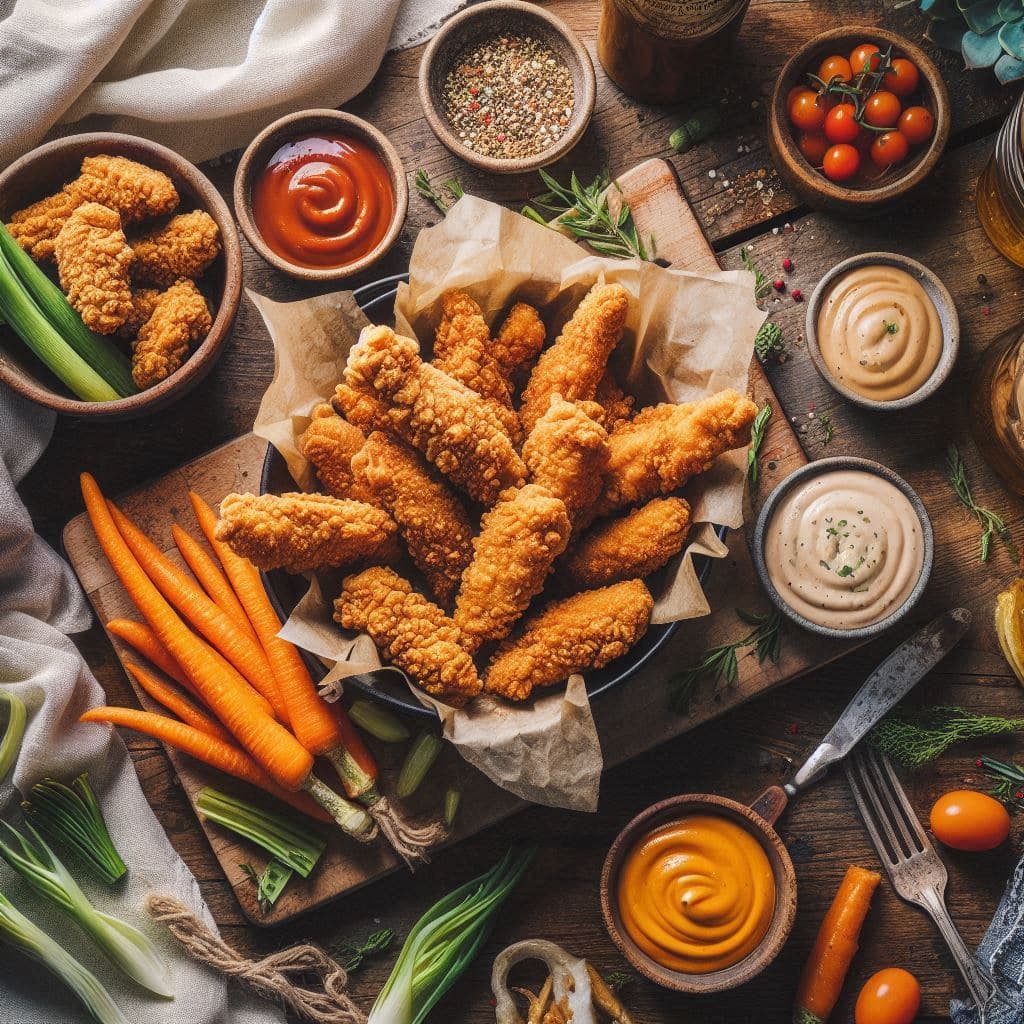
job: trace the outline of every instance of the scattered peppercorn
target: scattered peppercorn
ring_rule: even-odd
[[[979,758],[975,760],[975,767],[980,769],[984,767],[983,761]]]
[[[784,281],[781,279],[777,279],[773,281],[773,286],[776,291],[780,292],[784,291],[786,286]]]
[[[536,155],[556,143],[563,135],[572,117],[575,101],[572,74],[562,57],[545,44],[529,35],[495,34],[468,46],[457,55],[445,80],[443,91],[443,113],[461,143],[479,154],[502,159],[514,159]]]
[[[794,289],[791,294],[794,301],[797,302],[801,302],[803,297],[801,289]]]
[[[782,261],[782,267],[787,273],[792,271],[794,266],[793,261],[787,258]]]

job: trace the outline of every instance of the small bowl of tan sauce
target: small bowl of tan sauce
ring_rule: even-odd
[[[902,478],[878,463],[863,459],[840,457],[811,462],[782,481],[766,500],[754,529],[754,559],[761,581],[774,605],[807,630],[834,637],[865,638],[879,634],[906,615],[918,600],[930,575],[933,558],[933,533],[921,499]]]
[[[896,254],[867,253],[842,262],[825,275],[812,294],[807,311],[806,333],[813,362],[826,381],[849,401],[868,408],[894,410],[920,402],[933,393],[947,378],[955,361],[959,343],[959,323],[953,299],[938,278],[918,262]]]

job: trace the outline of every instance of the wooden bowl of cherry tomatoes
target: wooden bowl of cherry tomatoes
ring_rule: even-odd
[[[803,202],[831,212],[865,216],[905,195],[928,175],[941,157],[951,131],[948,92],[936,66],[920,48],[897,34],[875,27],[852,27],[823,32],[801,47],[784,66],[775,84],[769,112],[769,144],[778,173]]]

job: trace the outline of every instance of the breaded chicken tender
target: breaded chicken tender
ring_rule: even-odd
[[[189,354],[190,345],[197,343],[208,334],[212,326],[212,318],[205,299],[192,280],[182,279],[158,296],[151,314],[138,332],[132,355],[132,374],[136,384],[144,389],[162,381],[180,367]]]
[[[363,493],[357,494],[351,464],[353,456],[365,445],[366,437],[360,429],[337,414],[331,406],[325,403],[317,406],[312,411],[310,424],[300,438],[298,444],[300,451],[316,469],[317,477],[328,495],[338,498],[352,498],[356,500],[365,500]]]
[[[525,700],[535,688],[563,683],[570,675],[593,668],[600,668],[626,653],[647,631],[653,606],[653,599],[644,583],[638,578],[599,589],[587,591],[553,602],[537,614],[526,619],[521,634],[502,643],[492,659],[484,680],[485,691],[516,701]]]
[[[567,547],[571,526],[564,503],[542,487],[532,484],[504,494],[498,504],[482,517],[480,533],[473,542],[473,559],[464,573],[456,602],[455,621],[462,631],[470,650],[476,650],[483,642],[502,639],[521,616],[534,596],[540,592],[555,560]]]
[[[537,309],[529,304],[517,302],[512,307],[491,345],[491,353],[511,391],[526,378],[530,368],[543,347],[546,336],[546,329]]]
[[[13,215],[7,228],[19,243],[36,260],[53,258],[55,240],[69,217],[81,205],[88,202],[96,202],[119,213],[124,225],[146,218],[169,214],[177,207],[179,198],[173,182],[166,174],[124,157],[98,155],[83,159],[80,176],[55,195],[39,201]]]
[[[180,214],[140,235],[133,238],[131,243],[135,256],[134,275],[137,282],[165,287],[182,278],[197,278],[207,270],[219,254],[221,247],[219,227],[206,211],[196,210],[188,213]]]
[[[520,429],[519,418],[513,409],[509,387],[490,351],[491,343],[490,332],[477,303],[464,291],[451,291],[442,298],[443,315],[435,334],[433,365],[462,383],[485,399],[493,412],[515,442],[519,439]]]
[[[389,414],[389,406],[371,393],[355,390],[343,382],[337,385],[335,393],[330,403],[336,413],[367,435],[375,430],[398,432]]]
[[[622,335],[628,309],[629,297],[627,291],[619,284],[597,284],[588,292],[552,346],[541,353],[524,390],[520,417],[527,434],[548,408],[551,396],[557,393],[568,401],[593,399],[598,385],[604,375],[609,356]]]
[[[384,511],[364,503],[317,494],[292,493],[255,495],[231,493],[222,500],[216,532],[217,539],[226,542],[236,554],[248,559],[261,570],[282,569],[294,573],[324,568],[350,567],[359,562],[394,561],[398,554],[395,542],[396,524]]]
[[[584,535],[567,556],[564,566],[572,583],[582,589],[604,586],[630,579],[645,577],[659,569],[684,547],[690,528],[690,508],[685,500],[675,497],[653,499],[622,517],[600,523]]]
[[[567,402],[558,394],[552,396],[549,409],[538,421],[523,445],[522,456],[530,473],[531,481],[546,488],[551,494],[563,501],[575,530],[580,513],[592,506],[602,492],[604,476],[609,456],[607,431],[591,416],[601,410],[595,403]]]
[[[461,631],[441,609],[413,590],[411,584],[389,569],[376,567],[346,578],[340,595],[335,602],[334,618],[346,629],[364,631],[371,637],[381,654],[430,694],[455,706],[460,706],[480,692],[481,682],[472,659],[463,646]]]
[[[134,257],[122,231],[120,217],[117,212],[97,203],[89,202],[78,207],[69,217],[55,240],[55,250],[61,286],[87,328],[101,334],[112,334],[122,327],[133,311],[130,271]]]
[[[137,288],[133,290],[131,298],[132,308],[127,319],[117,332],[117,336],[123,340],[134,341],[137,337],[139,330],[149,319],[154,311],[161,292],[154,288]]]
[[[751,425],[757,413],[757,404],[730,388],[699,401],[680,405],[666,403],[644,409],[630,421],[619,424],[609,435],[610,458],[604,489],[596,510],[602,515],[619,508],[641,504],[656,496],[669,493],[684,485],[691,477],[707,471],[720,454],[749,443]]]
[[[379,425],[410,443],[454,483],[481,504],[490,506],[504,489],[523,484],[527,470],[502,425],[481,397],[437,368],[422,362],[416,341],[398,336],[387,327],[366,328],[350,353],[344,373],[344,384],[356,395],[373,399],[374,416],[379,414],[380,406],[386,407],[386,424]],[[345,415],[361,427],[362,423],[349,415],[350,402],[345,405]]]
[[[423,574],[431,591],[442,605],[449,607],[461,578],[472,557],[473,526],[463,503],[447,482],[427,464],[418,452],[403,442],[375,430],[351,460],[351,471],[362,490],[393,517],[414,564]]]
[[[632,415],[635,401],[634,397],[625,393],[612,371],[607,370],[598,385],[593,400],[602,407],[600,416],[596,417],[607,430],[612,430],[619,422],[629,419]]]

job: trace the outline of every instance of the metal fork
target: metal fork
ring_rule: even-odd
[[[998,996],[996,985],[978,964],[952,921],[945,903],[945,894],[948,878],[945,866],[926,836],[888,759],[871,747],[861,744],[844,763],[845,772],[866,827],[895,890],[903,899],[924,909],[933,920],[951,952],[978,1010],[980,1022],[985,1023],[986,1010]]]

